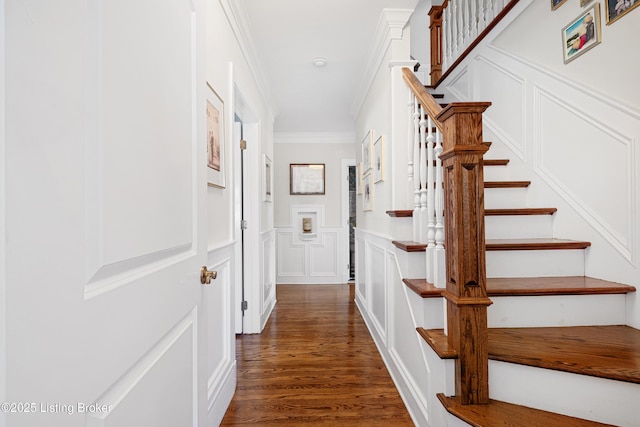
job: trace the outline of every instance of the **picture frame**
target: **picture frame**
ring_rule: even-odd
[[[373,195],[372,174],[369,174],[363,177],[363,211],[373,211]]]
[[[580,0],[580,7],[584,7],[593,0]]]
[[[372,148],[373,150],[373,130],[369,130],[366,135],[362,141],[362,152],[363,174],[366,175],[372,171],[373,165]]]
[[[606,25],[609,25],[615,22],[619,19],[627,14],[640,5],[640,0],[629,0],[625,1],[621,0],[605,0],[606,10]]]
[[[290,164],[290,195],[325,195],[325,164]]]
[[[272,203],[273,201],[272,195],[273,191],[273,175],[272,160],[267,154],[263,154],[263,169],[262,173],[263,179],[262,186],[263,184],[263,201],[266,202]]]
[[[206,131],[207,163],[207,185],[225,189],[225,151],[226,141],[225,137],[224,102],[209,82],[205,82],[208,88],[206,99]]]
[[[373,167],[374,183],[382,182],[384,178],[384,139],[381,135],[375,142],[373,146]]]
[[[551,0],[551,9],[552,11],[555,10],[564,4],[567,0]]]
[[[601,42],[601,28],[600,7],[600,3],[596,3],[581,13],[581,14],[562,30],[562,42],[564,63],[567,64],[585,53],[597,45]]]

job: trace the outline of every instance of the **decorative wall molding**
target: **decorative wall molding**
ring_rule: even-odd
[[[267,84],[265,78],[266,75],[260,62],[255,46],[253,45],[251,31],[246,11],[244,8],[244,3],[230,0],[218,0],[224,11],[228,21],[245,59],[249,66],[249,69],[262,95],[262,99],[269,111],[270,117],[276,117],[279,112],[272,103],[273,97]]]
[[[491,106],[483,116],[483,122],[489,128],[520,158],[526,162],[526,137],[527,121],[526,116],[527,108],[526,81],[503,66],[480,54],[475,59],[473,66],[473,99],[488,101],[492,101],[483,98],[482,91],[485,85],[477,83],[480,81],[489,81],[493,83],[497,81],[497,75],[493,75],[492,78],[482,80],[480,74],[480,70],[482,63],[494,70],[498,75],[502,76],[506,79],[502,88],[502,92],[509,95],[518,93],[521,102],[519,102],[521,110],[518,134],[513,135],[499,124],[505,122],[510,124],[514,122],[514,117],[509,118],[509,120],[493,119],[492,109]],[[489,92],[494,94],[501,91],[489,89]],[[492,106],[494,112],[498,106],[494,103]],[[511,89],[506,89],[509,84],[513,85]]]
[[[356,117],[361,108],[366,96],[370,89],[392,41],[402,39],[403,35],[403,30],[412,14],[414,10],[406,9],[383,9],[380,15],[370,50],[369,57],[363,70],[364,74],[361,85],[356,93],[351,109],[352,114]]]
[[[635,145],[633,137],[624,135],[578,105],[569,103],[567,99],[562,99],[558,96],[538,86],[534,86],[533,91],[534,113],[533,122],[536,126],[534,133],[534,146],[536,151],[534,169],[546,183],[565,199],[570,201],[575,210],[629,262],[633,262],[634,237],[633,210],[636,205],[636,190],[633,161],[635,157]],[[626,197],[621,200],[611,201],[627,213],[627,235],[616,232],[616,225],[609,222],[588,205],[588,200],[578,195],[550,169],[546,161],[548,157],[553,157],[554,153],[545,154],[545,141],[542,135],[545,125],[545,119],[544,102],[551,103],[565,112],[567,117],[572,117],[576,120],[584,122],[584,126],[594,127],[609,136],[609,141],[614,141],[622,145],[625,151],[624,155],[619,159],[621,163],[626,162],[627,172],[625,178],[628,187]],[[598,139],[598,145],[603,148],[592,155],[596,167],[602,154],[607,152],[606,141]],[[603,187],[601,191],[607,191],[607,187]],[[597,173],[597,169],[591,172]]]

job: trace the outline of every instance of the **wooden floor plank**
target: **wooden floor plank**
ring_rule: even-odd
[[[262,334],[239,336],[236,341],[238,372],[238,383],[236,393],[222,422],[222,426],[256,425],[268,427],[285,425],[396,426],[412,426],[413,424],[370,335],[354,303],[353,285],[278,285],[277,292],[278,303]]]

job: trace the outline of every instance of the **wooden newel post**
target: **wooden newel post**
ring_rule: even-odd
[[[442,5],[440,6],[434,6],[429,10],[430,22],[430,40],[431,64],[430,77],[431,85],[435,85],[442,76],[443,44],[442,41],[442,18],[444,9],[446,5]]]
[[[489,404],[487,307],[492,303],[486,292],[483,155],[489,148],[482,142],[482,114],[491,103],[453,103],[442,110],[437,119],[444,126],[443,137],[444,150],[440,157],[443,162],[444,176],[446,241],[446,287],[448,339],[449,346],[457,351],[455,378],[456,396],[462,404]]]

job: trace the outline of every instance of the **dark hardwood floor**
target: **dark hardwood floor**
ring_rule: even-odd
[[[255,425],[259,426],[302,425],[368,426],[380,425],[409,426],[413,424],[369,333],[354,303],[353,285],[277,285],[277,307],[262,334],[239,336],[236,341],[238,368],[238,383],[236,393],[222,422],[222,426]]]

